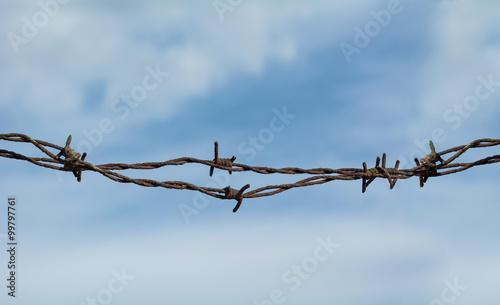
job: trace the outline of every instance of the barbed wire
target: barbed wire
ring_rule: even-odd
[[[302,169],[295,167],[278,168],[251,166],[234,162],[237,157],[227,158],[219,158],[218,142],[214,142],[214,160],[205,160],[189,157],[184,157],[161,162],[151,162],[130,164],[120,163],[112,163],[97,165],[85,161],[87,153],[79,154],[70,147],[72,136],[68,137],[64,147],[41,140],[36,140],[26,135],[17,133],[0,134],[0,140],[30,143],[49,157],[30,157],[8,150],[0,149],[0,157],[27,161],[36,165],[60,171],[71,171],[80,183],[83,171],[94,171],[114,181],[122,183],[132,183],[147,187],[161,187],[169,189],[186,189],[200,192],[219,199],[233,199],[238,202],[232,212],[237,212],[244,198],[254,198],[274,195],[293,188],[303,187],[321,184],[336,180],[362,180],[362,193],[377,178],[387,179],[391,190],[399,179],[407,179],[413,177],[419,177],[420,187],[424,186],[429,177],[437,177],[457,173],[479,165],[491,164],[500,162],[500,155],[489,156],[469,163],[452,163],[469,149],[496,146],[500,145],[500,139],[479,139],[467,144],[451,148],[440,152],[436,152],[433,142],[429,140],[430,153],[422,159],[414,159],[416,166],[410,169],[399,169],[399,159],[393,167],[386,167],[386,153],[375,160],[375,167],[369,169],[364,161],[361,168],[343,168],[339,169],[323,168]],[[312,176],[293,183],[276,185],[269,185],[251,190],[248,183],[240,189],[234,189],[229,186],[222,188],[201,187],[193,184],[181,181],[159,181],[148,179],[134,179],[116,172],[127,169],[155,169],[167,166],[179,166],[190,163],[200,164],[210,167],[209,175],[212,176],[215,168],[228,171],[228,173],[249,171],[261,174],[284,174],[288,175],[303,174],[308,174]],[[444,160],[443,156],[453,153],[448,159]],[[54,149],[59,152],[54,155],[49,149]]]

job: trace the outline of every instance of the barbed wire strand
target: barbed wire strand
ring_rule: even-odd
[[[112,163],[97,165],[85,161],[87,154],[80,155],[71,148],[71,135],[67,138],[66,145],[62,147],[45,141],[33,139],[26,135],[18,133],[0,134],[0,140],[31,143],[48,157],[30,157],[8,150],[0,149],[0,157],[27,161],[36,165],[60,171],[71,171],[80,183],[83,171],[94,171],[114,181],[122,183],[132,183],[147,187],[161,187],[169,189],[186,189],[200,192],[219,199],[229,199],[238,201],[232,212],[237,212],[244,198],[254,198],[274,195],[293,188],[303,187],[321,184],[336,180],[362,180],[362,192],[364,193],[371,182],[378,178],[387,179],[392,190],[398,180],[419,177],[420,186],[423,187],[428,178],[442,176],[457,173],[479,165],[491,164],[500,162],[500,155],[489,156],[470,163],[452,163],[469,149],[496,146],[500,145],[500,139],[479,139],[467,144],[451,148],[440,152],[436,152],[433,142],[429,141],[431,152],[422,159],[414,159],[416,166],[410,169],[399,169],[399,159],[393,167],[386,167],[386,153],[375,160],[375,167],[369,169],[364,161],[361,168],[343,168],[339,169],[323,168],[304,169],[295,167],[278,168],[251,166],[234,162],[237,157],[227,158],[219,158],[218,142],[214,142],[214,160],[205,160],[189,157],[178,158],[161,162],[151,162],[130,164],[120,163]],[[179,166],[189,163],[201,164],[210,167],[209,175],[212,176],[215,168],[228,171],[228,173],[249,171],[261,174],[283,174],[287,175],[308,174],[313,176],[289,184],[269,185],[251,190],[248,183],[240,189],[234,189],[229,186],[222,188],[201,187],[193,184],[181,181],[159,181],[148,179],[135,179],[115,172],[120,170],[133,169],[149,170],[169,166]],[[445,160],[441,157],[453,153],[451,157]],[[55,156],[48,148],[54,149],[58,152]]]

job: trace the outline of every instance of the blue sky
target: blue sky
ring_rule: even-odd
[[[500,4],[493,1],[355,1],[123,1],[44,1],[28,3],[3,2],[0,14],[0,133],[17,132],[62,145],[71,133],[73,147],[93,163],[161,161],[184,156],[213,159],[213,142],[218,140],[221,157],[237,156],[236,161],[253,165],[279,167],[360,167],[363,161],[373,165],[377,156],[387,153],[389,165],[400,159],[404,168],[412,167],[408,160],[428,154],[427,142],[431,138],[439,151],[480,138],[500,138],[500,22],[497,15]],[[430,181],[421,189],[416,178],[399,181],[392,191],[384,180],[375,180],[363,195],[360,182],[336,182],[284,192],[276,196],[246,200],[236,214],[231,213],[235,202],[211,199],[194,192],[141,187],[113,182],[95,173],[84,172],[81,184],[69,173],[58,173],[20,161],[0,159],[0,215],[5,223],[7,198],[12,194],[18,198],[19,277],[18,296],[14,302],[2,287],[0,299],[8,304],[93,304],[188,304],[402,304],[497,304],[500,273],[498,165],[488,165]],[[301,177],[216,172],[211,179],[205,166],[189,165],[152,171],[125,171],[130,177],[185,181],[200,185],[262,186],[296,181]],[[37,152],[27,144],[0,142],[0,147],[30,154]],[[498,153],[493,148],[463,156],[466,161]],[[2,240],[0,275],[6,277],[5,234]],[[192,215],[180,212],[190,206]]]

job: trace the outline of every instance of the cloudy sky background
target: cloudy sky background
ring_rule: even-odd
[[[237,162],[270,167],[360,167],[386,152],[391,165],[399,158],[406,169],[413,158],[426,156],[428,139],[433,139],[439,151],[480,138],[500,138],[500,85],[492,86],[477,105],[467,102],[484,79],[500,83],[500,5],[494,1],[382,1],[221,1],[217,10],[212,1],[109,1],[20,3],[3,0],[0,15],[0,133],[16,132],[63,146],[68,135],[73,135],[72,147],[88,153],[87,161],[94,163],[159,161],[185,156],[213,159],[213,141],[218,140],[221,157],[237,156]],[[421,189],[416,178],[398,182],[392,191],[384,180],[374,181],[363,195],[360,182],[333,182],[325,185],[291,190],[272,197],[246,200],[236,215],[231,212],[235,202],[218,200],[187,191],[146,188],[113,182],[95,173],[84,173],[81,184],[69,173],[59,173],[19,161],[0,158],[0,232],[4,234],[8,195],[18,198],[19,278],[17,299],[13,302],[2,287],[0,300],[15,304],[88,304],[93,297],[97,304],[332,304],[447,304],[497,304],[500,272],[498,165],[481,166],[460,174],[432,179]],[[264,176],[248,173],[228,175],[216,170],[216,181],[208,176],[207,167],[192,165],[151,171],[125,171],[130,177],[188,181],[201,186],[217,182],[237,188],[249,183],[255,187],[297,181],[300,177]],[[341,46],[355,45],[357,29],[364,32],[391,8],[393,14],[358,52],[345,56]],[[152,69],[163,72],[156,83],[150,76],[144,101],[127,104],[125,96],[136,92]],[[28,144],[1,142],[0,147],[28,154],[38,153]],[[339,245],[332,253],[322,250],[324,260],[313,259],[322,239]],[[5,233],[2,240],[0,272],[4,288],[7,268]],[[464,161],[497,153],[498,149],[484,149],[464,156]],[[289,122],[281,124],[276,111],[290,114]],[[269,136],[270,122],[278,122],[280,129]],[[181,207],[196,208],[196,214],[182,214]],[[248,137],[257,137],[260,149],[253,148]],[[125,272],[130,277],[121,283],[115,274]],[[34,20],[41,26],[29,30],[25,24]],[[455,281],[466,289],[449,289]],[[299,278],[296,267],[308,269]],[[223,3],[232,9],[220,12]]]

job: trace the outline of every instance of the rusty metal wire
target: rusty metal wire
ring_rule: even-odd
[[[429,141],[431,152],[425,157],[419,160],[415,157],[416,166],[410,169],[399,169],[399,159],[393,167],[386,167],[386,153],[376,159],[375,167],[368,169],[366,163],[362,163],[362,168],[343,168],[339,169],[323,168],[303,169],[294,167],[278,168],[251,166],[234,162],[236,157],[228,159],[219,158],[218,143],[214,142],[214,160],[205,160],[189,157],[184,157],[161,162],[153,162],[129,164],[119,163],[112,163],[97,165],[85,161],[86,153],[81,155],[70,148],[71,140],[71,134],[68,138],[64,147],[47,142],[33,139],[27,135],[16,133],[0,134],[0,140],[29,143],[33,145],[49,157],[30,157],[8,150],[0,149],[0,157],[22,160],[27,161],[39,166],[62,171],[71,171],[80,183],[82,171],[94,171],[114,181],[122,183],[132,183],[147,187],[161,187],[171,189],[184,189],[197,191],[219,199],[233,199],[238,202],[232,212],[238,211],[244,198],[254,198],[274,195],[293,188],[302,187],[321,184],[335,180],[362,180],[362,192],[365,192],[370,183],[377,178],[387,179],[392,190],[398,180],[419,177],[421,188],[429,178],[447,175],[463,171],[475,166],[496,163],[500,162],[500,155],[489,156],[470,163],[452,163],[469,149],[496,146],[500,145],[500,139],[479,139],[467,144],[448,149],[440,152],[436,152],[433,143]],[[196,163],[210,167],[210,177],[215,169],[226,170],[230,173],[237,172],[249,171],[261,174],[308,174],[312,176],[290,184],[270,185],[251,190],[248,183],[240,189],[234,189],[229,186],[222,189],[198,186],[182,181],[159,181],[148,179],[134,179],[116,172],[120,170],[131,169],[153,169],[175,165],[183,165],[190,163]],[[446,161],[441,157],[453,153]],[[55,156],[49,149],[54,149],[58,152]]]

